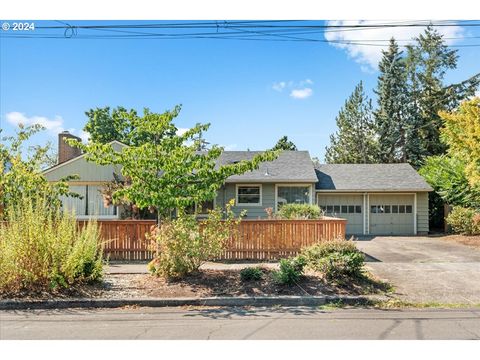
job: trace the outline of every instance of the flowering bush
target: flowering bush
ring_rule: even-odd
[[[474,209],[470,208],[466,208],[455,206],[447,217],[446,222],[452,227],[453,231],[459,233],[467,235],[476,235],[480,234],[480,213]]]
[[[195,216],[181,212],[176,219],[166,220],[158,227],[154,229],[151,236],[157,246],[157,256],[148,266],[150,272],[168,279],[177,279],[195,271],[206,261],[219,257],[226,248],[229,240],[234,234],[243,214],[236,219],[232,210],[233,202],[229,202],[224,213],[220,207],[209,211],[207,219],[199,222]]]

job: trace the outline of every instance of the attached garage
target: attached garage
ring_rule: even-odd
[[[316,185],[316,200],[318,205],[329,215],[347,219],[347,234],[360,235],[411,235],[428,233],[428,192],[432,190],[422,177],[408,164],[323,164],[316,167],[317,176],[319,180]]]
[[[327,216],[333,216],[347,219],[347,226],[346,230],[347,234],[363,234],[363,219],[364,215],[363,196],[356,194],[317,194],[317,204],[320,206]]]
[[[414,219],[415,201],[415,195],[412,194],[408,195],[369,195],[369,234],[376,235],[411,235],[415,234],[415,223]]]

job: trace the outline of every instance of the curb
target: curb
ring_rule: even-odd
[[[371,299],[363,296],[280,296],[266,297],[220,297],[198,298],[143,298],[121,299],[85,299],[33,300],[24,301],[22,300],[0,300],[0,310],[54,309],[79,308],[115,308],[127,306],[156,307],[202,306],[226,306],[237,307],[248,306],[259,307],[282,306],[317,306],[324,305],[328,303],[336,303],[340,302],[348,305],[368,303]]]

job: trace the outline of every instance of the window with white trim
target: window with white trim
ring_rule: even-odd
[[[236,193],[237,202],[236,200],[237,205],[245,205],[249,206],[260,205],[262,204],[261,197],[261,185],[237,185],[237,195]]]
[[[309,204],[311,197],[310,190],[311,192],[311,185],[302,185],[294,186],[290,185],[282,186],[278,185],[277,188],[277,209],[279,209],[282,205],[287,204],[293,203],[300,204]]]

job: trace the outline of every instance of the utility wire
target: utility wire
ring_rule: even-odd
[[[50,26],[37,26],[36,29],[64,30],[63,35],[52,33],[8,33],[0,32],[0,38],[26,38],[49,39],[71,38],[80,39],[152,39],[159,40],[212,39],[250,41],[281,41],[331,43],[342,45],[372,46],[383,47],[388,45],[389,39],[351,39],[347,40],[318,38],[311,36],[317,34],[325,34],[330,27],[335,29],[329,31],[362,31],[368,29],[378,29],[390,27],[433,26],[480,26],[480,23],[459,23],[448,21],[436,22],[420,21],[414,22],[406,21],[391,23],[336,25],[284,25],[300,21],[294,20],[239,21],[207,22],[186,22],[142,24],[74,25],[57,20],[60,25]],[[185,29],[185,26],[189,29],[215,29],[215,31],[177,32],[156,32],[151,30],[161,28],[165,30],[176,31]],[[453,37],[443,38],[447,40],[455,40],[478,39],[480,36],[471,36],[469,37]],[[478,47],[480,44],[458,44],[449,47]],[[86,31],[100,31],[106,34],[84,33],[78,34],[79,29]],[[411,42],[413,39],[398,39],[397,42]],[[148,32],[135,29],[149,30]],[[401,48],[406,46],[398,44]],[[306,37],[299,35],[311,35]],[[278,22],[283,24],[278,26]]]

